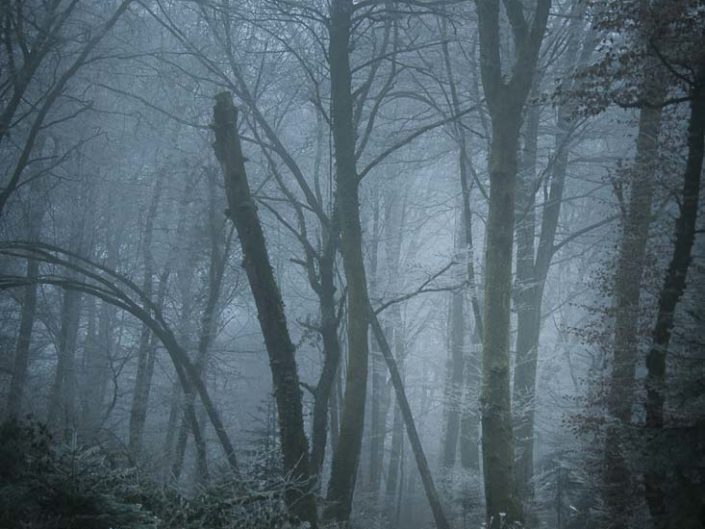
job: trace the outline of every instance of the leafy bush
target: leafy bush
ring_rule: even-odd
[[[96,448],[87,449],[63,446],[53,440],[45,426],[33,421],[21,422],[12,421],[0,425],[0,529],[274,529],[292,527],[282,500],[284,481],[227,478],[204,488],[193,498],[186,498],[172,488],[144,478],[136,468],[115,467],[102,451]]]

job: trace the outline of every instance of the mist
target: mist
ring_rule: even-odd
[[[699,0],[241,0],[5,0],[0,12],[0,528],[151,528],[608,529],[705,527],[705,252],[702,179],[705,136],[705,11]]]

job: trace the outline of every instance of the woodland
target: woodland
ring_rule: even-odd
[[[705,0],[0,0],[0,529],[510,529],[685,529],[705,527],[705,227],[701,183],[705,142]]]

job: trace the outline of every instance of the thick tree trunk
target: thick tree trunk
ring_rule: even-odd
[[[332,102],[332,124],[335,149],[336,205],[341,234],[341,253],[348,292],[347,312],[348,361],[338,446],[334,452],[327,498],[328,504],[323,515],[327,520],[347,521],[350,515],[363,434],[368,367],[368,294],[362,247],[362,234],[359,215],[359,181],[356,171],[355,148],[355,133],[353,119],[349,46],[353,5],[352,0],[332,0],[331,7],[329,55],[331,78]]]
[[[690,116],[688,135],[688,151],[679,216],[676,223],[673,253],[659,297],[657,318],[653,332],[653,342],[646,360],[647,371],[646,384],[647,395],[646,404],[646,425],[651,438],[650,457],[657,462],[660,449],[657,439],[658,430],[664,427],[664,405],[666,397],[666,358],[673,328],[676,307],[685,289],[695,235],[703,164],[705,129],[705,64],[701,66],[691,93]],[[664,494],[666,479],[665,471],[656,467],[645,475],[645,495],[655,529],[667,528],[669,515]]]
[[[510,394],[509,337],[513,244],[518,141],[523,113],[536,70],[539,52],[546,28],[551,0],[537,0],[531,21],[526,19],[521,3],[503,2],[513,34],[516,57],[508,81],[503,74],[500,47],[500,2],[476,0],[480,49],[480,66],[483,88],[492,123],[488,169],[490,180],[489,210],[487,224],[487,245],[485,255],[485,281],[483,319],[482,385],[481,390],[482,446],[487,520],[491,529],[522,520],[521,507],[516,497],[514,473],[514,442]]]
[[[304,430],[301,392],[295,357],[295,348],[289,336],[281,295],[276,283],[267,252],[264,236],[246,175],[240,141],[237,131],[237,113],[229,93],[222,93],[217,96],[214,109],[215,153],[222,166],[229,209],[228,214],[234,223],[241,243],[244,259],[243,263],[257,308],[260,323],[270,361],[274,392],[277,405],[281,444],[285,469],[296,483],[287,488],[285,496],[287,505],[292,513],[315,528],[317,524],[317,514],[309,463],[308,444]]]
[[[630,514],[630,504],[634,496],[634,486],[623,454],[622,431],[631,420],[634,401],[635,367],[638,355],[638,326],[640,310],[640,296],[655,184],[655,176],[658,158],[658,140],[662,112],[661,108],[645,107],[640,112],[635,162],[632,171],[630,195],[614,282],[615,290],[615,326],[613,360],[607,398],[608,423],[605,444],[604,496],[609,512],[611,527],[618,529],[626,527]],[[663,97],[662,79],[649,76],[643,95],[651,101],[660,101]]]
[[[509,522],[521,519],[521,510],[515,497],[514,466],[514,442],[510,395],[509,336],[514,217],[514,203],[516,172],[516,156],[518,145],[518,123],[503,123],[512,119],[508,116],[495,120],[490,153],[490,193],[485,262],[484,334],[483,339],[481,400],[483,466],[484,470],[487,516],[492,528],[500,527],[500,518],[504,512]]]

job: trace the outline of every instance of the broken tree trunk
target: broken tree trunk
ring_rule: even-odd
[[[309,522],[312,528],[317,527],[317,516],[309,465],[308,443],[304,431],[302,407],[302,397],[295,358],[295,348],[289,336],[282,299],[270,263],[263,232],[246,175],[240,140],[236,127],[237,112],[229,92],[217,94],[214,109],[215,153],[223,169],[226,194],[229,208],[228,215],[234,223],[241,243],[244,258],[243,263],[257,308],[259,320],[270,362],[274,393],[277,405],[281,444],[285,469],[290,475],[295,484],[287,489],[285,499],[290,511],[304,521]]]

